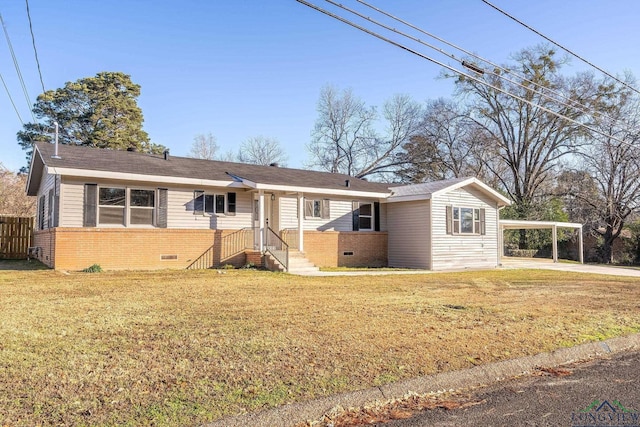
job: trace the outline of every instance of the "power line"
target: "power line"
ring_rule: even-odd
[[[612,139],[620,143],[634,147],[634,145],[611,135],[577,121],[566,116],[507,91],[469,74],[463,72],[449,65],[432,58],[424,54],[395,41],[335,14],[305,0],[296,0],[296,1],[324,14],[366,33],[417,56],[456,73],[468,79],[486,86],[506,95],[567,121],[599,135]]]
[[[40,63],[39,61],[33,29],[28,0],[25,0],[26,4],[26,10],[29,23],[30,33],[31,35],[33,48],[38,72],[43,93],[46,92],[41,71]]]
[[[341,4],[337,3],[332,0],[324,0],[327,2],[351,13],[376,25],[428,47],[456,61],[465,67],[482,74],[486,73],[524,89],[530,90],[520,82],[515,81],[501,74],[476,67],[472,64],[467,63],[463,59],[456,56],[422,40],[364,15],[359,12]],[[615,123],[617,121],[606,114],[590,110],[579,102],[570,98],[551,88],[542,85],[527,78],[493,63],[477,55],[471,55],[483,62],[491,64],[507,73],[511,74],[521,79],[525,82],[533,85],[541,89],[540,95],[550,100],[566,107],[575,109],[584,114],[594,116],[598,115],[606,119],[611,123]],[[380,13],[450,46],[455,46],[445,40],[426,32],[419,28],[361,0],[356,1],[367,6],[375,10]],[[560,99],[551,96],[544,92],[549,92],[559,97]],[[458,47],[454,47],[462,52],[467,53],[467,51]],[[563,99],[569,102],[568,103],[562,100]]]
[[[523,22],[486,0],[481,0],[486,4],[526,28],[558,47],[599,71],[640,95],[640,92],[636,88],[621,80],[574,52],[551,39],[532,27]]]
[[[36,123],[35,115],[32,110],[32,106],[24,80],[11,42],[6,26],[1,14],[0,15],[0,23],[2,24],[4,32],[10,51],[16,71],[22,87],[23,92],[33,119],[34,123]]]
[[[581,112],[593,115],[593,112],[584,110],[586,107],[578,102],[551,88],[542,85],[536,82],[531,80],[512,69],[507,69],[502,66],[450,42],[427,31],[362,0],[355,0],[365,6],[377,12],[421,33],[438,41],[482,62],[490,65],[495,68],[510,74],[520,79],[524,82],[535,86],[543,90],[553,94],[566,101],[572,104],[571,107],[579,109]],[[522,83],[513,82],[509,79],[494,72],[488,71],[483,69],[482,71],[518,85],[518,86],[523,87]],[[597,114],[613,122],[617,121],[604,113],[598,112]],[[430,47],[432,46],[422,42],[418,39],[415,39],[410,36],[406,36]],[[462,64],[459,59],[455,58],[454,59]],[[570,106],[563,102],[560,102],[566,106]],[[389,30],[397,32],[394,28]],[[436,47],[436,50],[440,51],[442,50]],[[445,53],[446,55],[454,57],[452,55]],[[366,16],[365,19],[371,19]]]
[[[7,86],[3,77],[1,73],[0,74],[0,78],[11,103],[22,125],[24,126],[24,122],[15,104]]]

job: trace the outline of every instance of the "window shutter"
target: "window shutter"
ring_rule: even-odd
[[[45,203],[45,196],[43,195],[39,198],[38,211],[38,229],[43,230],[44,228]]]
[[[312,200],[305,200],[305,206],[304,204],[305,209],[304,213],[305,219],[308,218],[312,218],[313,216],[314,201]]]
[[[352,205],[352,215],[353,231],[359,231],[359,202],[353,200]]]
[[[54,197],[54,190],[50,188],[48,196],[47,217],[47,228],[52,228],[53,226],[53,219]]]
[[[485,235],[486,233],[486,227],[485,212],[485,208],[481,208],[480,211],[480,233],[481,235]]]
[[[324,219],[329,219],[330,217],[330,200],[328,199],[324,199],[322,200],[321,213],[321,218]]]
[[[167,228],[167,219],[168,197],[168,190],[165,188],[158,188],[158,200],[157,223],[157,228]]]
[[[233,216],[237,215],[236,214],[236,193],[234,192],[229,192],[231,193],[227,193],[227,214]]]
[[[452,231],[452,226],[453,214],[452,210],[453,210],[452,206],[446,206],[446,234],[453,234]]]
[[[97,221],[97,184],[85,184],[84,188],[83,227],[96,227]]]
[[[194,190],[194,215],[203,215],[204,213],[204,191],[198,190]]]
[[[59,225],[59,212],[60,210],[59,205],[60,197],[61,196],[57,195],[54,198],[54,213],[53,217],[54,222],[53,227],[58,227]]]
[[[378,202],[374,202],[374,231],[380,231],[380,203]]]

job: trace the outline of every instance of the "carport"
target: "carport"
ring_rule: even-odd
[[[559,228],[569,228],[578,230],[579,244],[579,260],[582,264],[584,260],[583,249],[583,243],[582,224],[578,223],[544,221],[506,220],[500,220],[499,247],[501,248],[500,253],[500,259],[504,254],[504,230],[540,229],[552,229],[552,255],[554,264],[558,262],[558,253],[557,230]]]

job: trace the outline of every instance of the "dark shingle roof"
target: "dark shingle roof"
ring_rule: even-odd
[[[389,188],[392,192],[392,196],[429,195],[447,188],[460,182],[465,181],[470,179],[470,177],[461,177],[444,180],[410,185],[393,187]]]
[[[232,178],[229,174],[260,184],[357,191],[385,193],[389,193],[389,184],[371,182],[342,174],[276,167],[217,161],[171,156],[166,160],[160,155],[92,148],[81,146],[59,145],[59,159],[52,158],[54,151],[54,144],[38,143],[37,147],[46,166],[64,168],[138,174],[153,176],[176,177],[232,182]],[[348,189],[345,184],[346,179],[351,183]]]

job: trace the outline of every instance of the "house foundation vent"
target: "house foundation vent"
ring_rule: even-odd
[[[161,255],[161,260],[177,260],[178,258],[179,257],[175,254],[171,254],[173,255]]]

